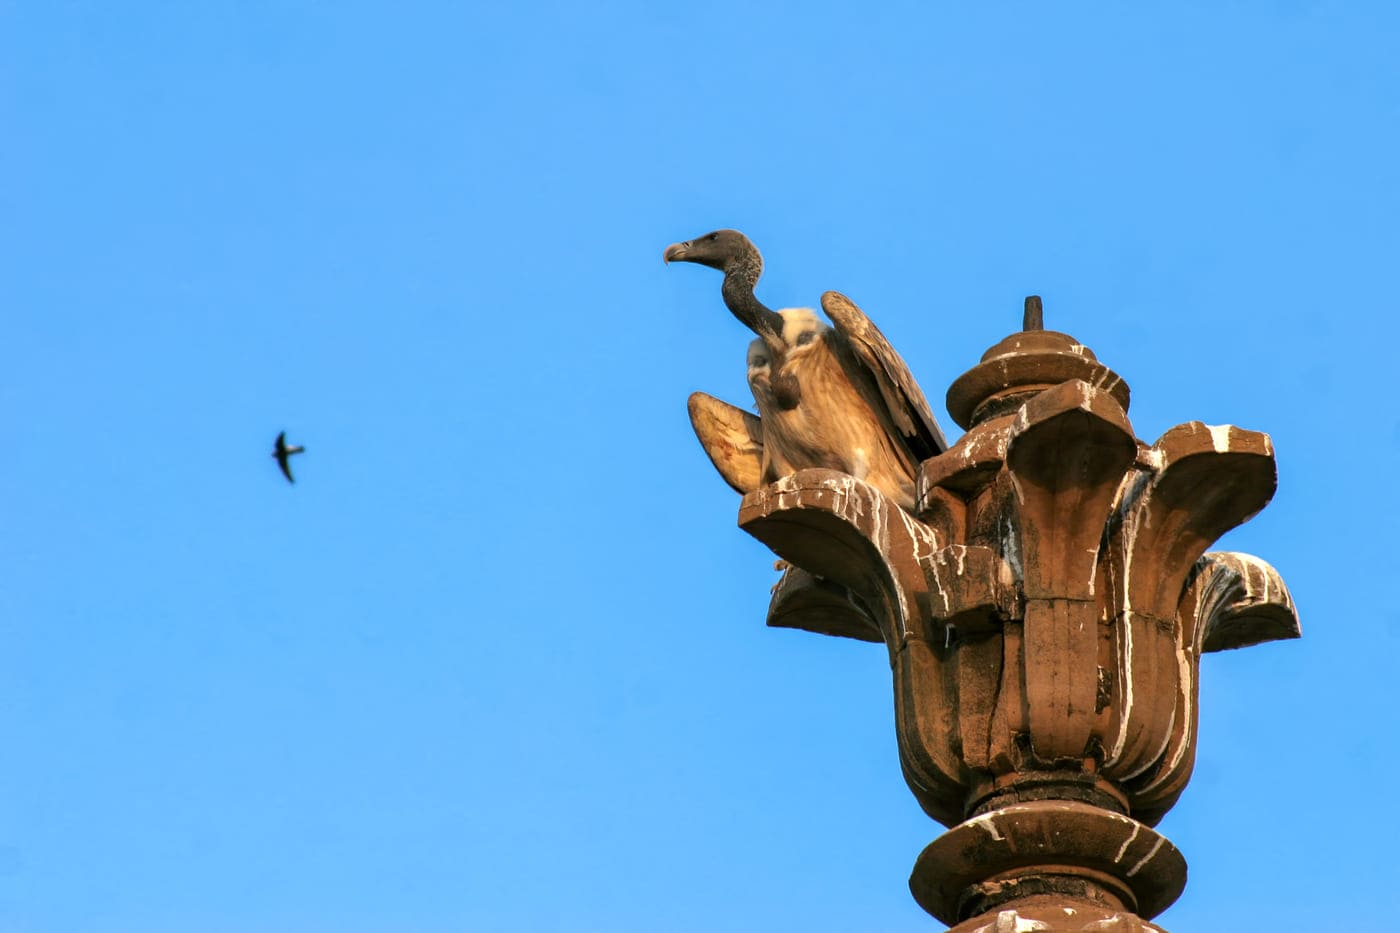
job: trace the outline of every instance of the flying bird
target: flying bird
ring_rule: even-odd
[[[920,461],[944,452],[948,445],[926,400],[903,360],[867,316],[845,296],[831,290],[823,294],[820,303],[833,325],[827,326],[811,309],[793,308],[772,311],[753,294],[764,264],[757,248],[739,230],[723,229],[666,248],[662,259],[702,264],[723,271],[722,297],[729,310],[757,337],[747,349],[748,381],[759,411],[759,419],[699,392],[690,398],[691,419],[713,462],[730,484],[743,493],[802,469],[818,467],[842,471],[872,484],[908,510],[914,507],[914,478]]]
[[[281,470],[289,482],[294,482],[294,478],[289,465],[289,458],[293,455],[304,453],[305,448],[300,445],[287,445],[285,437],[285,430],[277,436],[272,456],[276,459]]]

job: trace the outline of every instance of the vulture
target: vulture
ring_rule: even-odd
[[[903,360],[867,316],[845,296],[830,290],[820,298],[831,327],[806,308],[771,310],[756,298],[754,290],[764,267],[758,249],[738,230],[724,229],[666,247],[662,259],[702,264],[723,271],[722,297],[727,307],[757,338],[750,344],[747,357],[748,382],[757,405],[759,419],[700,392],[691,397],[690,410],[694,426],[715,465],[734,488],[745,493],[804,468],[826,468],[845,472],[878,488],[908,511],[914,507],[914,481],[919,462],[946,451],[947,443],[926,400]]]
[[[279,467],[289,483],[295,482],[290,467],[289,458],[293,455],[303,453],[305,448],[299,445],[287,445],[284,431],[277,436],[272,456],[277,460]]]

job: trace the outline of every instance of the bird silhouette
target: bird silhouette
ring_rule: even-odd
[[[289,482],[295,482],[289,463],[289,458],[293,455],[303,453],[305,449],[302,445],[287,445],[285,437],[285,430],[277,436],[272,456],[276,459],[281,470]]]

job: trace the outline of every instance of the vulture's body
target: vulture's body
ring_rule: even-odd
[[[908,510],[914,504],[914,480],[919,462],[944,451],[948,447],[923,395],[900,357],[859,308],[837,292],[826,292],[821,304],[833,323],[828,327],[809,309],[768,310],[752,293],[763,266],[757,249],[738,231],[724,230],[668,247],[664,258],[706,264],[725,271],[723,295],[728,308],[758,336],[748,351],[748,380],[760,414],[758,431],[724,414],[718,401],[702,396],[699,403],[711,422],[726,422],[733,441],[701,439],[722,474],[741,492],[753,491],[748,486],[768,483],[802,469],[818,467],[842,471],[872,484]],[[744,453],[758,453],[761,467],[756,471],[736,469],[726,462]],[[691,399],[692,420],[696,420],[697,398]],[[762,452],[752,450],[755,433]],[[732,448],[731,455],[715,448]]]
[[[906,505],[913,504],[912,482],[917,463],[907,445],[895,441],[895,429],[876,398],[858,388],[859,373],[852,379],[855,360],[838,336],[808,309],[785,309],[777,313],[783,318],[785,338],[811,332],[815,338],[800,346],[792,339],[785,341],[790,348],[780,359],[776,380],[793,382],[801,388],[797,404],[787,406],[774,389],[773,353],[762,340],[755,340],[749,348],[748,379],[762,421],[764,442],[762,468],[765,483],[802,469],[816,467],[836,469],[873,484]]]

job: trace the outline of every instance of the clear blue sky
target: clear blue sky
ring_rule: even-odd
[[[0,432],[4,445],[0,576],[0,931],[936,931],[905,889],[915,856],[937,834],[900,779],[883,648],[764,627],[772,556],[734,526],[738,501],[705,461],[684,416],[687,393],[699,388],[746,405],[743,328],[721,306],[715,272],[660,262],[664,245],[725,225],[746,230],[768,258],[760,295],[773,306],[812,305],[828,287],[851,294],[900,348],[938,409],[947,385],[1019,322],[1022,296],[1043,294],[1048,326],[1076,334],[1132,385],[1132,423],[1145,439],[1192,418],[1271,432],[1281,483],[1273,505],[1221,543],[1272,560],[1294,591],[1305,639],[1206,658],[1197,777],[1162,829],[1188,856],[1192,881],[1162,922],[1173,931],[1312,930],[1337,906],[1400,911],[1396,808],[1386,802],[1398,766],[1395,468],[1400,442],[1395,404],[1400,12],[1392,3],[1170,3],[1139,11],[1036,4],[18,2],[0,2]],[[282,428],[308,448],[289,487],[266,452]]]

